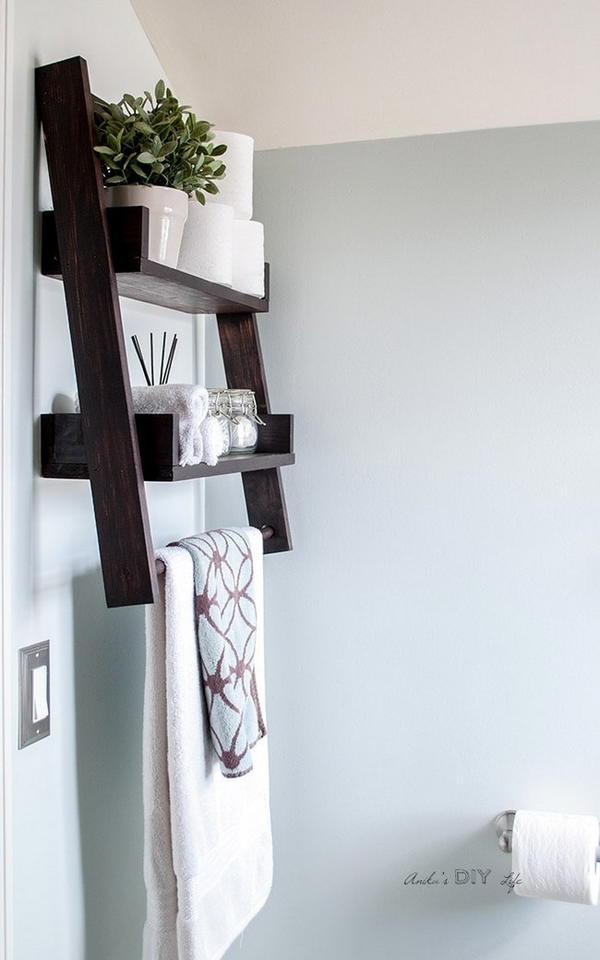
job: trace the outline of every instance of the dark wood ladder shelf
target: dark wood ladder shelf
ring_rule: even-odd
[[[222,457],[214,467],[204,464],[179,466],[178,417],[172,414],[137,414],[135,418],[143,472],[145,481],[172,482],[260,470],[293,464],[295,460],[292,435],[293,419],[290,415],[263,415],[264,425],[260,426],[257,451],[249,453],[235,453]],[[58,479],[89,479],[88,461],[80,414],[43,414],[41,418],[42,477]]]
[[[148,259],[148,209],[141,207],[107,208],[108,227],[113,264],[120,296],[192,314],[249,313],[267,312],[269,308],[269,265],[265,263],[265,298],[258,298]],[[42,274],[58,279],[62,279],[62,272],[54,211],[45,211],[42,215],[42,253],[41,264]]]
[[[155,602],[158,595],[157,572],[150,533],[144,480],[168,482],[241,473],[249,523],[265,532],[264,553],[288,551],[292,546],[279,467],[294,463],[292,416],[271,414],[256,316],[269,308],[269,268],[265,266],[265,297],[260,299],[148,260],[148,211],[142,207],[106,209],[99,158],[94,152],[93,102],[85,60],[76,57],[36,69],[36,97],[45,140],[54,208],[42,216],[42,273],[63,279],[81,414],[48,414],[41,417],[42,476],[63,479],[88,479],[91,486],[107,605],[112,607]],[[216,314],[228,387],[253,389],[262,421],[256,453],[223,456],[215,466],[178,466],[178,420],[174,414],[134,416],[119,300],[121,296],[192,314]]]

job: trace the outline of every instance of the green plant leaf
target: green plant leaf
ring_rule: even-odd
[[[137,174],[138,177],[145,181],[148,179],[149,173],[141,167],[133,160],[132,160],[130,164],[130,169]],[[136,182],[133,179],[132,183]]]
[[[148,122],[141,120],[136,120],[134,124],[135,129],[148,135],[153,136],[154,132],[153,128],[150,126]]]
[[[215,182],[224,174],[225,166],[217,160],[225,151],[224,145],[213,143],[214,135],[212,125],[207,121],[198,119],[189,106],[180,103],[163,81],[159,79],[154,94],[147,90],[141,95],[124,94],[120,102],[105,106],[95,105],[96,147],[102,161],[104,182],[174,186],[204,203],[206,193],[219,193]]]

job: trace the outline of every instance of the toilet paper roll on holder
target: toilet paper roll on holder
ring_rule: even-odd
[[[499,847],[502,852],[507,853],[512,853],[512,839],[514,820],[516,814],[516,810],[505,810],[496,816],[494,823]],[[596,852],[596,862],[600,864],[600,845]],[[599,835],[600,833],[600,825],[599,827]]]

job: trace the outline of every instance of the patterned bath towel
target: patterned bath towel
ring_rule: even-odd
[[[146,667],[144,714],[144,872],[147,891],[147,915],[144,933],[143,960],[219,960],[264,904],[271,888],[273,864],[269,801],[267,736],[260,740],[252,751],[253,769],[250,775],[235,779],[224,778],[211,740],[193,610],[194,572],[190,552],[180,547],[165,547],[156,553],[167,569],[159,579],[159,602],[147,606]],[[254,668],[261,701],[264,707],[263,607],[257,602],[257,642]],[[257,600],[262,596],[262,564],[254,565]],[[256,549],[259,560],[262,550],[260,532],[251,530],[247,533]]]
[[[186,549],[193,560],[196,625],[204,688],[212,742],[224,776],[230,778],[243,776],[252,769],[251,749],[266,733],[256,680],[255,657],[257,638],[257,604],[263,600],[255,595],[262,578],[257,576],[257,564],[262,564],[263,542],[260,532],[251,528],[217,530],[179,541],[177,545]]]

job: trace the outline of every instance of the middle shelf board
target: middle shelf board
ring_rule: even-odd
[[[171,482],[253,471],[266,470],[295,463],[293,444],[293,416],[283,414],[262,414],[265,424],[260,426],[257,451],[250,453],[231,454],[220,459],[214,467],[203,464],[183,467],[179,465],[178,416],[171,414],[140,414],[135,417],[144,477],[147,481]],[[41,422],[42,477],[59,479],[89,479],[86,453],[80,414],[42,414]]]
[[[269,265],[265,263],[265,297],[259,298],[148,259],[148,209],[141,207],[107,208],[107,214],[113,264],[120,296],[191,314],[243,314],[266,312],[269,308]],[[62,274],[53,210],[42,213],[42,249],[41,260],[42,274],[61,280]]]

